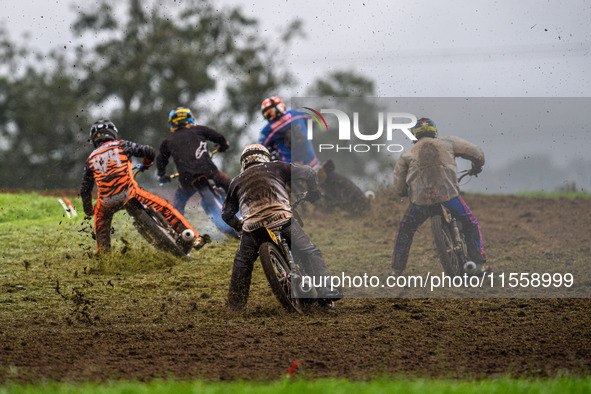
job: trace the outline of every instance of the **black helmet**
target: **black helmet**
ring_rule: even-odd
[[[118,131],[114,124],[108,120],[99,120],[92,125],[90,131],[90,139],[96,148],[101,143],[105,141],[112,140],[116,140],[118,137]]]
[[[427,118],[418,119],[416,124],[411,130],[412,134],[418,139],[425,137],[437,138],[438,133],[435,124],[431,119]]]

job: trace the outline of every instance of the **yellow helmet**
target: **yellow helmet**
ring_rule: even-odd
[[[421,118],[417,120],[417,124],[411,129],[412,134],[419,139],[423,137],[428,137],[437,138],[438,132],[437,134],[437,129],[434,123],[431,119],[427,118]]]
[[[170,112],[168,120],[170,130],[173,132],[177,130],[182,127],[186,127],[189,125],[194,125],[195,121],[194,117],[190,109],[183,107],[178,107]]]

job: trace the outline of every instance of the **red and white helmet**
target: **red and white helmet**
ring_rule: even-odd
[[[286,108],[284,103],[278,96],[274,96],[265,99],[262,103],[261,107],[261,111],[264,117],[267,121],[271,121],[275,120],[279,118],[286,112]]]
[[[258,163],[271,162],[271,156],[269,152],[266,147],[260,144],[252,144],[245,147],[242,152],[240,158],[241,166],[241,170],[243,171],[251,164]]]

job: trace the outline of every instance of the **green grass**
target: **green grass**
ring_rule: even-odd
[[[43,223],[47,221],[51,221],[60,220],[66,216],[65,212],[58,201],[58,197],[49,197],[41,196],[35,193],[31,194],[22,193],[16,194],[4,194],[0,193],[0,223],[39,221]],[[75,209],[80,213],[82,209],[81,205]],[[71,197],[69,200],[76,206],[75,200]]]
[[[497,393],[501,394],[524,393],[587,393],[591,391],[591,379],[566,377],[546,380],[500,379],[467,382],[461,381],[429,380],[401,380],[377,379],[365,382],[352,382],[345,380],[324,380],[308,381],[298,380],[292,381],[286,380],[268,383],[239,382],[235,383],[210,383],[201,381],[193,382],[157,381],[149,383],[124,382],[101,384],[51,384],[19,386],[16,385],[0,388],[0,394],[9,393],[20,394],[33,393],[38,394],[71,393],[89,394],[96,393],[112,394],[151,393],[173,393],[177,394],[190,393],[239,393],[243,394],[254,393],[270,393],[276,394],[287,393],[356,393],[360,394],[395,393],[428,393],[432,394],[445,393]]]
[[[104,308],[97,305],[110,305],[112,301],[126,296],[137,300],[143,309],[156,309],[173,294],[185,299],[195,298],[224,305],[227,288],[227,280],[237,245],[234,240],[223,243],[208,244],[207,253],[197,252],[189,259],[180,259],[155,249],[144,240],[133,227],[131,218],[123,211],[116,213],[113,220],[112,253],[102,257],[95,256],[95,242],[92,236],[92,222],[83,219],[81,202],[79,198],[69,198],[78,212],[78,217],[68,219],[57,197],[42,196],[35,194],[0,194],[0,259],[2,263],[0,270],[0,318],[7,322],[20,318],[18,312],[38,313],[40,319],[48,321],[61,320],[91,322],[101,316],[113,317],[125,313],[125,305],[117,303],[114,307]]]

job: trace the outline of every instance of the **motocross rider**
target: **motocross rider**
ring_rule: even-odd
[[[179,186],[175,193],[173,205],[180,213],[184,214],[186,203],[198,190],[192,185],[196,179],[203,175],[214,181],[227,192],[231,179],[214,164],[207,149],[207,140],[218,145],[217,150],[222,153],[230,147],[224,136],[211,128],[196,124],[195,119],[190,109],[182,107],[178,107],[170,112],[168,122],[171,133],[161,144],[156,161],[157,169],[160,183],[171,182],[171,177],[164,175],[171,155],[172,156],[179,172]]]
[[[241,155],[241,173],[232,180],[223,208],[222,217],[228,224],[238,231],[242,230],[241,242],[235,256],[229,291],[228,301],[230,309],[241,309],[245,307],[248,298],[252,272],[254,263],[258,256],[258,246],[250,233],[262,227],[280,229],[282,235],[288,239],[293,251],[305,257],[302,262],[308,272],[312,272],[316,275],[325,276],[329,274],[321,253],[311,242],[298,223],[293,218],[286,185],[293,179],[303,179],[308,187],[307,201],[316,201],[320,196],[317,186],[317,177],[315,171],[309,166],[292,164],[281,161],[271,161],[271,155],[265,147],[259,144],[246,146]],[[334,302],[342,297],[341,291],[322,287],[317,289],[319,294],[319,305],[327,307],[334,307]],[[235,214],[240,211],[243,219],[239,219]]]
[[[95,148],[86,161],[84,169],[80,193],[85,214],[89,217],[95,216],[95,229],[97,252],[109,252],[111,244],[111,224],[114,213],[122,209],[125,203],[131,198],[135,198],[145,205],[153,207],[162,214],[177,232],[181,233],[187,229],[192,231],[195,236],[193,245],[197,250],[204,246],[207,240],[198,233],[177,210],[172,207],[167,201],[140,188],[134,179],[132,173],[132,157],[143,157],[143,168],[149,168],[153,163],[155,152],[151,146],[145,145],[139,145],[130,141],[118,139],[118,130],[110,120],[99,120],[93,124],[90,130],[90,138]],[[92,190],[96,181],[98,191],[98,197],[96,205],[92,206]]]
[[[259,139],[259,143],[276,153],[278,159],[282,161],[308,165],[318,172],[322,168],[321,164],[316,157],[312,143],[307,138],[307,120],[310,116],[300,111],[292,110],[287,111],[284,103],[278,96],[273,96],[265,99],[262,103],[261,108],[262,115],[269,122],[262,130]]]
[[[431,205],[441,203],[451,210],[453,217],[462,222],[469,256],[475,264],[466,264],[465,268],[476,266],[469,274],[480,275],[490,269],[486,264],[481,228],[475,216],[460,195],[455,157],[460,157],[472,161],[471,175],[476,175],[481,172],[485,161],[484,154],[481,148],[463,139],[453,136],[438,138],[437,129],[433,121],[427,118],[421,118],[411,130],[418,140],[412,148],[402,153],[394,168],[394,188],[401,197],[408,196],[410,203],[398,227],[395,237],[394,249],[391,267],[393,275],[400,275],[405,268],[414,234],[419,226],[432,214]]]

